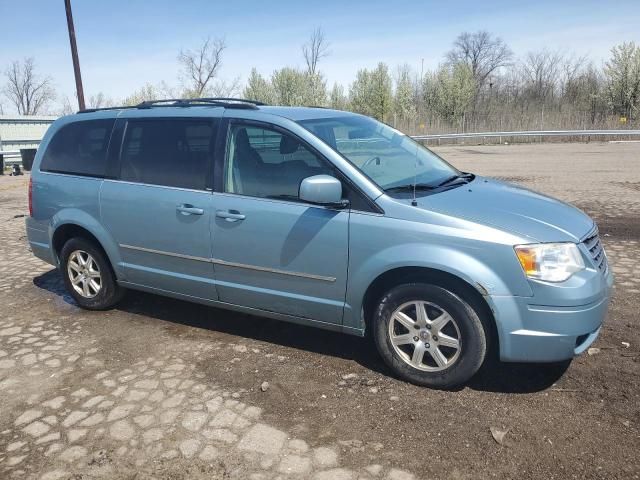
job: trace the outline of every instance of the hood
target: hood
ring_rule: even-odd
[[[483,177],[476,177],[472,182],[443,192],[418,198],[418,207],[431,211],[452,216],[497,228],[504,231],[529,237],[538,242],[578,241],[593,229],[594,223],[592,219],[579,209],[563,202],[518,186]]]

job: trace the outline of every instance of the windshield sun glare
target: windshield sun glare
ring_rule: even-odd
[[[371,118],[358,115],[351,115],[343,117],[335,117],[304,120],[299,122],[305,128],[321,139],[353,164],[384,190],[415,184],[435,186],[450,177],[460,175],[459,171],[431,151],[408,136],[386,125]]]

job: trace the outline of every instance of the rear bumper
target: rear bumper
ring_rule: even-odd
[[[48,231],[42,227],[42,225],[30,217],[26,217],[25,223],[28,242],[31,250],[35,256],[48,263],[53,265],[57,265],[57,261],[51,247]]]
[[[613,277],[610,271],[602,278],[600,291],[595,300],[591,297],[588,303],[570,306],[557,306],[535,305],[535,297],[491,297],[499,335],[501,360],[509,362],[553,362],[566,360],[582,353],[596,340],[607,313],[613,281]]]

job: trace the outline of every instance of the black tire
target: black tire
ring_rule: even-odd
[[[482,365],[487,352],[487,334],[476,311],[458,295],[444,288],[435,285],[423,283],[412,283],[397,286],[388,291],[380,300],[373,314],[371,325],[377,349],[385,362],[399,377],[412,383],[433,388],[445,389],[454,387],[465,383],[475,374]],[[412,301],[421,301],[438,306],[440,311],[446,311],[455,322],[449,322],[450,327],[443,328],[457,328],[450,338],[458,336],[458,350],[443,345],[438,347],[439,352],[454,352],[449,359],[440,366],[436,365],[435,356],[424,353],[425,360],[417,360],[422,368],[441,368],[441,370],[427,371],[412,366],[392,344],[391,335],[406,335],[406,331],[396,332],[398,321],[394,321],[392,332],[388,329],[393,313],[400,307]],[[422,341],[422,346],[433,348],[434,342],[429,337],[431,330],[420,329],[414,326],[415,332],[406,328],[413,336],[411,342],[398,348],[406,351],[407,357],[412,355],[413,349]],[[435,312],[434,316],[438,316],[438,308],[426,305],[427,310]],[[425,364],[433,359],[433,366]],[[448,360],[452,360],[451,365],[447,366]],[[418,334],[427,334],[420,338]]]
[[[119,302],[124,294],[124,289],[117,284],[115,275],[109,261],[101,248],[91,241],[80,237],[76,237],[67,241],[62,248],[60,255],[60,269],[66,289],[80,307],[90,310],[103,310],[110,309]],[[68,267],[70,256],[77,251],[85,252],[89,254],[98,266],[100,277],[100,289],[93,297],[87,298],[76,291],[72,283]]]

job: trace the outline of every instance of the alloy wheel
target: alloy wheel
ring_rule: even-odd
[[[388,334],[394,350],[399,357],[410,366],[419,370],[432,372],[444,370],[454,364],[459,358],[461,351],[461,338],[458,326],[454,318],[446,311],[438,305],[425,301],[417,300],[404,303],[393,312],[389,323]]]
[[[92,298],[99,294],[102,287],[102,280],[99,267],[96,261],[88,252],[81,250],[75,250],[69,256],[67,264],[67,272],[72,286],[77,293],[85,298]]]

